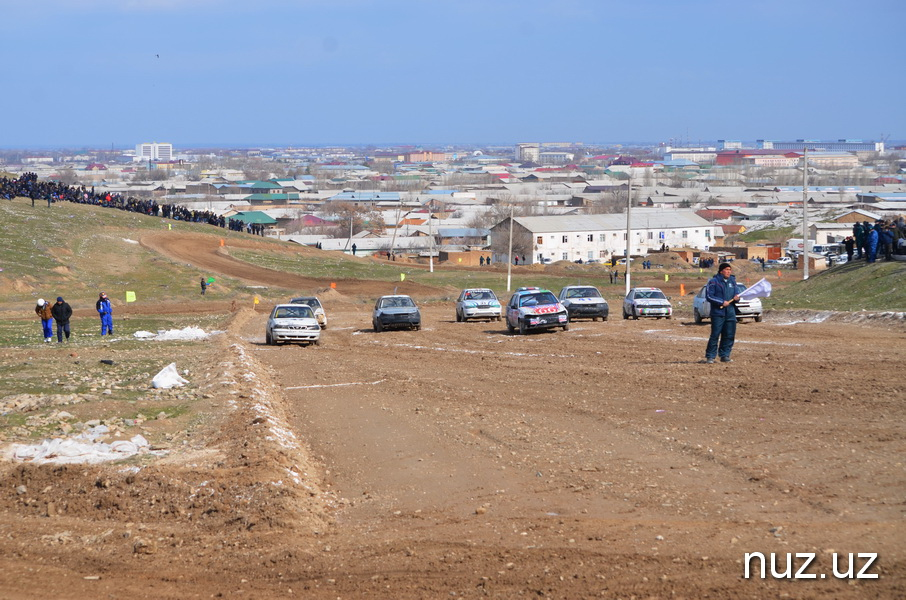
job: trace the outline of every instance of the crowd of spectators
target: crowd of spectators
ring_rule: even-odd
[[[108,207],[163,218],[196,223],[205,223],[239,232],[244,232],[256,235],[264,235],[264,228],[262,224],[246,223],[240,219],[228,218],[209,211],[194,211],[175,204],[159,204],[156,200],[140,199],[124,196],[118,193],[96,192],[94,187],[72,186],[50,181],[39,181],[36,173],[25,173],[15,179],[0,176],[0,197],[10,200],[17,197],[30,198],[34,207],[35,200],[47,201],[48,205],[58,202],[68,202]]]

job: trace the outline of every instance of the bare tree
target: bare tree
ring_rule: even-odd
[[[338,237],[344,237],[348,235],[350,222],[352,223],[352,235],[364,231],[383,231],[385,225],[382,214],[367,207],[344,202],[332,202],[326,204],[323,210],[324,214],[335,217],[339,231]]]
[[[59,171],[59,177],[58,181],[63,184],[68,185],[75,185],[80,182],[79,178],[75,171],[71,167],[67,167]]]

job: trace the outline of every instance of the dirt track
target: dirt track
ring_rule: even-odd
[[[263,346],[263,314],[240,313],[208,359],[207,393],[214,412],[234,406],[212,425],[210,437],[191,441],[196,449],[129,477],[116,467],[15,469],[4,481],[29,481],[29,497],[46,485],[67,492],[69,511],[49,510],[45,501],[27,505],[11,485],[3,491],[0,536],[0,582],[9,598],[179,598],[199,597],[412,598],[461,597],[653,598],[904,598],[904,388],[898,371],[906,356],[902,321],[792,323],[802,316],[773,313],[763,323],[741,325],[733,364],[700,365],[708,327],[692,325],[690,314],[670,321],[577,322],[566,332],[511,336],[500,323],[455,323],[451,306],[427,306],[422,331],[373,333],[367,307],[335,295],[327,306],[331,321],[321,347]],[[743,579],[745,552],[783,553],[817,553],[811,572],[828,576],[812,580]],[[880,578],[840,580],[831,576],[832,556],[863,552],[880,555],[869,571]],[[253,407],[266,402],[270,434],[262,432]],[[197,497],[198,489],[221,489],[216,508]],[[136,550],[136,536],[153,541],[154,552]],[[300,444],[282,442],[282,427],[298,436]]]

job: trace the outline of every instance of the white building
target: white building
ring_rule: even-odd
[[[136,146],[136,155],[133,159],[134,162],[158,161],[167,162],[173,160],[173,146],[169,143],[160,143],[155,142],[151,143],[141,143]]]
[[[588,215],[514,217],[514,238],[525,240],[527,235],[531,239],[532,254],[525,253],[526,262],[533,263],[545,261],[608,260],[613,256],[624,257],[626,249],[627,221],[625,214],[598,214]],[[663,245],[674,248],[683,247],[707,249],[714,244],[716,227],[690,210],[667,211],[655,209],[633,208],[631,212],[630,235],[630,254],[637,256],[643,256]],[[491,228],[491,243],[497,249],[507,247],[510,224],[508,218]],[[508,258],[502,253],[495,253],[495,261],[505,262]]]
[[[540,159],[540,143],[521,143],[516,145],[515,154],[515,162],[531,162],[538,163]]]

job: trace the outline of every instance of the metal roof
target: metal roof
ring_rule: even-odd
[[[598,214],[596,215],[576,215],[525,217],[514,217],[515,221],[533,233],[582,232],[613,230],[624,231],[626,227],[626,214]],[[697,227],[711,227],[712,223],[700,217],[690,210],[664,211],[647,211],[643,209],[633,208],[631,215],[631,229],[663,229]]]

